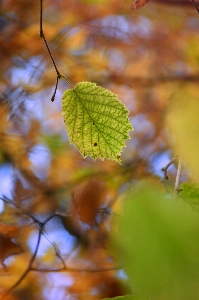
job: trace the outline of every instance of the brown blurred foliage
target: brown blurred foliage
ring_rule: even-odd
[[[111,161],[93,161],[89,158],[83,159],[76,149],[69,143],[61,113],[61,95],[68,87],[65,81],[60,80],[54,103],[50,101],[55,87],[56,73],[43,41],[39,35],[39,18],[40,12],[39,1],[15,0],[0,1],[0,165],[0,288],[0,294],[11,300],[40,299],[100,299],[126,294],[126,276],[117,269],[117,264],[108,248],[108,240],[112,215],[119,209],[118,200],[120,194],[143,178],[148,177],[156,181],[161,180],[161,169],[172,157],[170,138],[164,122],[173,93],[183,88],[186,94],[186,87],[197,88],[199,80],[198,66],[199,62],[199,19],[191,1],[158,0],[149,2],[138,10],[131,10],[132,1],[101,0],[78,0],[60,1],[46,0],[43,4],[43,29],[57,67],[60,73],[66,76],[73,85],[80,81],[92,81],[115,92],[130,111],[130,118],[135,129],[121,156],[123,162],[121,166]],[[175,176],[175,166],[168,174],[172,182]],[[138,1],[140,5],[148,1]]]
[[[11,255],[17,254],[22,252],[22,251],[21,247],[11,240],[13,238],[18,234],[19,230],[16,226],[14,226],[2,223],[1,225],[0,223],[0,261],[3,268],[6,269],[6,264],[5,266],[4,260]]]

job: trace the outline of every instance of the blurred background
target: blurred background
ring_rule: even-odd
[[[118,266],[108,246],[112,214],[120,210],[120,200],[123,192],[144,178],[149,178],[159,184],[163,177],[162,169],[176,153],[172,150],[171,139],[166,121],[173,94],[183,90],[183,94],[190,89],[197,91],[199,79],[199,17],[191,2],[187,0],[151,1],[138,10],[131,10],[132,1],[101,0],[47,0],[43,1],[43,30],[58,69],[74,86],[81,81],[91,81],[116,93],[130,111],[129,117],[134,128],[121,156],[122,165],[109,160],[93,160],[88,157],[84,159],[68,139],[61,111],[61,100],[63,92],[69,87],[64,80],[60,80],[54,103],[51,101],[56,81],[56,72],[43,41],[39,34],[40,1],[20,0],[0,0],[0,184],[0,294],[13,286],[29,266],[29,272],[9,296],[9,300],[60,299],[100,299],[122,295],[128,292],[125,274]],[[172,191],[177,167],[173,166],[169,168],[166,192]],[[29,265],[33,253],[37,254],[33,264]]]

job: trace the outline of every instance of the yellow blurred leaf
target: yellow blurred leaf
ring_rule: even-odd
[[[198,91],[192,87],[189,89],[183,88],[173,95],[168,116],[167,121],[170,131],[172,139],[173,146],[176,154],[180,154],[187,165],[191,170],[197,179],[199,175],[198,151],[199,147],[199,118],[198,114],[199,110],[199,100]]]

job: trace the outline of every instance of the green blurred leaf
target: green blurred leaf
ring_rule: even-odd
[[[118,259],[123,265],[126,272],[130,280],[136,295],[155,299],[168,300],[173,299],[178,300],[187,299],[197,300],[199,293],[199,218],[197,213],[184,203],[175,203],[173,199],[162,198],[162,193],[158,191],[156,187],[141,186],[143,187],[137,192],[127,194],[126,203],[124,210],[124,217],[118,221],[118,232],[114,237],[112,242]]]
[[[59,134],[55,134],[53,135],[42,135],[42,139],[48,147],[54,156],[56,156],[60,154],[60,153],[66,149],[67,143],[66,141],[63,141],[63,139],[61,135]]]
[[[176,153],[181,155],[185,164],[190,168],[193,175],[198,179],[199,173],[198,155],[199,143],[199,117],[198,119],[199,106],[198,87],[192,86],[184,86],[179,90],[171,97],[169,113],[167,119],[170,130],[170,134],[173,145]]]
[[[98,86],[96,84],[88,82],[81,82],[76,85],[75,89],[70,89],[64,92],[62,99],[62,112],[70,141],[78,148],[83,157],[90,156],[94,159],[99,158],[103,159],[106,158],[121,162],[120,158],[120,154],[125,144],[125,140],[129,139],[129,131],[132,130],[132,126],[128,118],[128,111],[115,94],[108,90]]]
[[[181,188],[180,197],[187,202],[195,209],[199,210],[199,185],[198,183],[190,182],[186,182],[182,184],[181,183],[180,190]]]
[[[190,35],[192,36],[189,36],[188,42],[185,46],[183,50],[184,50],[185,56],[189,62],[190,62],[194,65],[198,65],[199,63],[199,53],[198,51],[199,43],[198,39],[194,36]]]

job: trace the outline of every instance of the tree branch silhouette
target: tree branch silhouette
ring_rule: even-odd
[[[19,284],[23,281],[30,271],[32,265],[36,257],[40,243],[42,232],[43,231],[39,231],[38,238],[35,250],[30,260],[29,264],[27,268],[20,278],[18,279],[16,283],[9,288],[3,296],[2,299],[6,299]]]
[[[12,205],[16,208],[22,213],[26,215],[32,219],[39,229],[37,241],[35,249],[31,258],[29,262],[28,266],[24,272],[18,280],[4,293],[1,299],[5,299],[12,293],[15,288],[21,284],[21,283],[32,269],[32,266],[36,258],[38,251],[42,234],[46,238],[53,248],[54,248],[55,254],[61,261],[63,265],[64,269],[66,267],[65,264],[64,260],[61,256],[60,251],[58,247],[55,243],[51,242],[47,235],[47,234],[44,229],[45,225],[53,218],[56,217],[56,214],[52,214],[51,216],[47,217],[45,221],[41,222],[28,212],[21,208],[6,197],[2,197],[4,198],[0,198],[5,203]]]
[[[54,59],[52,55],[46,39],[45,36],[43,29],[43,0],[40,0],[40,36],[44,41],[46,47],[50,57],[55,69],[57,75],[55,89],[52,97],[51,100],[53,102],[55,98],[58,85],[59,78],[60,80],[61,78],[61,74],[59,72]]]
[[[36,217],[32,215],[27,211],[22,208],[7,197],[4,197],[0,198],[4,203],[8,205],[13,206],[21,213],[26,215],[34,221],[27,225],[29,226],[33,224],[36,224],[39,230],[38,231],[38,235],[36,245],[33,253],[26,269],[17,281],[1,296],[1,300],[6,300],[8,296],[12,293],[15,288],[18,287],[31,271],[47,273],[60,272],[86,272],[90,273],[103,272],[109,271],[118,270],[122,268],[121,266],[114,265],[109,267],[99,268],[72,268],[67,266],[65,262],[63,257],[61,255],[60,250],[56,243],[51,241],[46,232],[45,229],[46,224],[55,217],[61,216],[60,215],[60,214],[56,212],[46,218],[43,222],[39,221]],[[41,240],[42,235],[44,236],[53,248],[55,253],[55,256],[61,261],[62,265],[62,267],[55,269],[36,268],[33,265],[37,256],[38,251]],[[65,217],[69,217],[71,215],[65,215]]]

